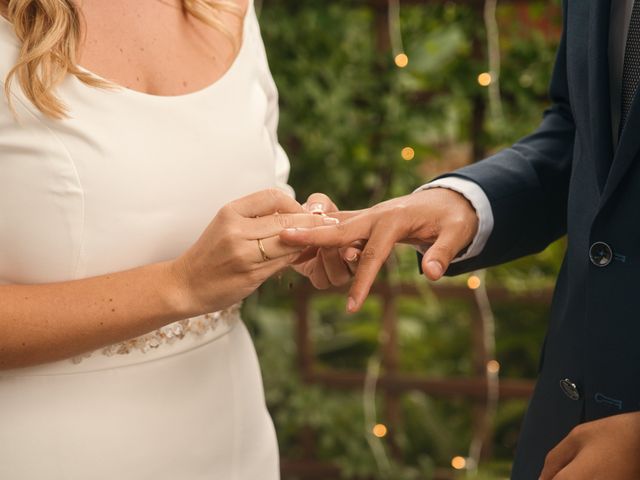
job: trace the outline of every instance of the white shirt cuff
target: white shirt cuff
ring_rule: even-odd
[[[469,246],[464,254],[454,259],[452,263],[458,262],[472,258],[480,254],[483,250],[493,229],[494,223],[493,215],[490,203],[487,196],[480,186],[474,182],[457,177],[446,177],[434,181],[420,187],[415,192],[421,191],[433,188],[446,188],[457,192],[464,196],[471,204],[475,210],[479,221],[478,230],[472,242]]]

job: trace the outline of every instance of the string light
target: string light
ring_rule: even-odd
[[[487,87],[491,85],[493,79],[491,74],[487,72],[482,72],[484,73],[479,74],[477,80],[479,85],[483,87]]]
[[[467,464],[467,462],[465,458],[461,456],[455,456],[451,461],[451,465],[454,469],[459,470],[461,470],[465,468]]]
[[[491,360],[487,362],[486,368],[488,373],[493,374],[497,374],[500,370],[500,363],[496,360]]]
[[[413,148],[411,147],[404,147],[401,152],[401,155],[404,160],[407,161],[413,160],[415,156],[415,152]]]
[[[474,290],[478,289],[481,285],[481,280],[477,275],[473,275],[469,277],[467,281],[467,285],[469,289]]]
[[[372,431],[373,435],[379,438],[383,438],[387,435],[388,431],[387,427],[383,424],[377,424],[373,427]]]
[[[407,66],[409,61],[408,56],[403,52],[405,51],[402,38],[402,33],[400,8],[400,0],[387,0],[388,10],[387,14],[389,35],[391,50],[395,55],[394,57],[394,61],[397,67],[404,68]]]
[[[409,60],[408,56],[404,53],[400,53],[395,56],[395,57],[394,61],[397,67],[401,68],[405,68],[408,64]]]
[[[484,0],[484,10],[483,14],[487,39],[487,47],[489,72],[491,72],[491,80],[488,86],[489,107],[492,116],[501,121],[504,120],[503,115],[502,102],[500,90],[500,81],[501,63],[499,29],[497,18],[497,14],[498,0]]]

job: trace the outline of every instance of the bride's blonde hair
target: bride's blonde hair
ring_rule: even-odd
[[[67,74],[75,75],[78,79],[88,85],[96,87],[109,87],[108,83],[94,77],[77,67],[77,59],[78,47],[81,41],[81,30],[80,13],[72,0],[0,0],[0,10],[13,25],[21,45],[18,60],[6,76],[4,90],[9,102],[11,101],[10,92],[12,80],[17,79],[26,97],[44,114],[53,118],[63,118],[67,111],[66,107],[56,95],[54,91]],[[181,0],[183,9],[192,16],[222,32],[233,41],[233,36],[217,15],[224,10],[239,16],[241,8],[231,0]]]

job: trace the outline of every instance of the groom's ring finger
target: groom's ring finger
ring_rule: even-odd
[[[255,263],[261,263],[266,262],[290,255],[300,253],[303,249],[302,247],[292,246],[283,243],[278,236],[263,238],[249,241],[251,250],[253,251],[252,257]]]
[[[353,261],[347,262],[345,262],[347,268],[349,272],[352,277],[355,276],[358,266],[359,257]]]
[[[351,278],[351,272],[345,264],[341,257],[340,253],[338,249],[320,249],[320,253],[322,257],[324,267],[328,278],[332,285],[337,286],[343,285],[349,282]]]
[[[352,273],[356,270],[361,256],[362,248],[354,247],[354,245],[340,249],[340,254],[344,262],[348,267]]]

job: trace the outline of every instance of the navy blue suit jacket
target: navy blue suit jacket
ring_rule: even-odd
[[[640,221],[640,99],[636,96],[616,151],[612,144],[608,64],[609,0],[564,0],[564,29],[550,88],[553,104],[546,112],[540,127],[531,135],[492,157],[457,171],[453,175],[477,182],[489,198],[495,220],[495,227],[482,254],[475,258],[452,265],[446,273],[453,275],[497,264],[540,251],[559,237],[568,234],[568,247],[556,288],[547,336],[543,348],[538,382],[524,422],[512,475],[515,480],[537,480],[547,453],[579,423],[621,413],[640,410]],[[597,267],[591,260],[591,245],[601,241],[610,246],[613,253],[611,263]],[[563,378],[576,385],[575,396],[561,387]]]

